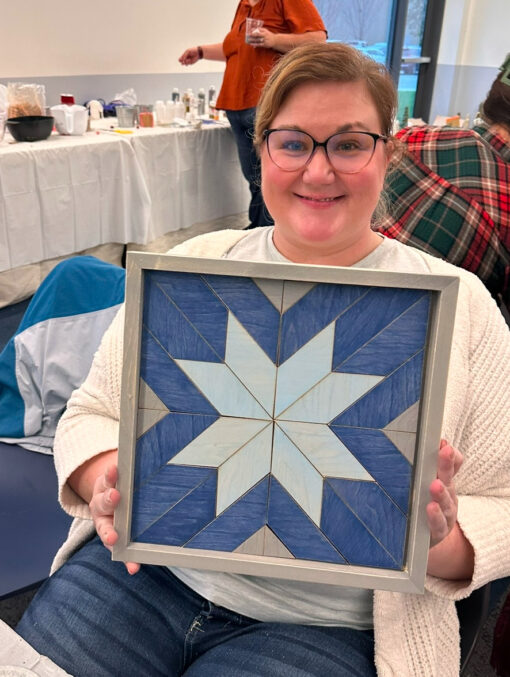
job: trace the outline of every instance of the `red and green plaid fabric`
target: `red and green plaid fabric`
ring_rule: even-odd
[[[375,227],[380,232],[469,270],[479,276],[494,296],[501,294],[508,302],[510,271],[510,147],[498,136],[491,133],[486,124],[482,123],[471,130],[427,126],[404,129],[397,135],[408,151],[396,169],[387,176],[386,188],[390,203],[390,215]]]

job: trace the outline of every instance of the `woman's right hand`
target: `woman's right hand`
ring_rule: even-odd
[[[197,47],[193,47],[185,50],[185,51],[178,59],[181,64],[186,66],[195,64],[199,59],[199,53]]]
[[[118,538],[118,534],[114,528],[113,523],[114,512],[120,501],[120,493],[115,487],[118,477],[117,465],[108,465],[104,473],[100,474],[95,481],[89,507],[96,531],[105,547],[111,551]],[[140,564],[128,561],[125,565],[129,574],[134,574],[138,572],[140,568]]]

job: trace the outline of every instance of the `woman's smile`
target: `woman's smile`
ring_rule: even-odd
[[[296,196],[309,206],[314,209],[321,208],[327,208],[332,206],[342,199],[342,195],[333,196],[307,195],[301,195],[296,193]]]

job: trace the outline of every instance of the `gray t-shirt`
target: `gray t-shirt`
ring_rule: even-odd
[[[294,623],[330,626],[344,626],[359,629],[373,628],[373,594],[371,590],[307,583],[255,576],[190,569],[172,569],[173,573],[196,592],[215,604],[261,621]],[[381,244],[366,257],[356,263],[356,268],[392,270],[403,272],[429,272],[426,262],[417,251],[396,241],[381,236]],[[273,227],[269,226],[251,230],[225,254],[224,258],[249,261],[290,262],[275,247],[272,239]]]

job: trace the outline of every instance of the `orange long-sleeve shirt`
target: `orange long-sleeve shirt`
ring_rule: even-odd
[[[260,0],[252,7],[247,0],[241,0],[237,8],[230,32],[226,36],[223,43],[223,49],[226,59],[226,67],[222,85],[217,102],[217,107],[226,110],[242,110],[256,106],[262,89],[273,65],[281,57],[281,53],[269,48],[257,48],[245,42],[245,28],[246,18],[250,17],[263,20],[265,28],[275,33],[296,33],[300,34],[313,31],[326,31],[325,26],[312,0]]]

